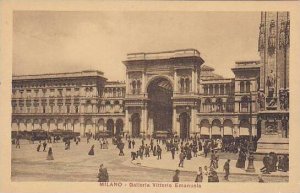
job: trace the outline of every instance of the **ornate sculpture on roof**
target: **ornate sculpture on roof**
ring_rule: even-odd
[[[275,21],[273,20],[271,20],[269,30],[268,48],[269,54],[270,55],[272,56],[275,52],[276,44],[276,34]]]
[[[259,42],[258,43],[258,51],[262,50],[263,48],[264,50],[265,45],[264,47],[265,43],[265,26],[262,22],[260,25],[260,26]]]
[[[288,110],[289,106],[289,95],[288,90],[280,89],[279,94],[280,109],[283,110]]]
[[[280,49],[285,48],[288,46],[289,46],[289,31],[290,25],[289,21],[285,22],[286,21],[281,21],[281,24],[279,38],[279,47]]]

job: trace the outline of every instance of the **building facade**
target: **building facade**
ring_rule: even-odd
[[[257,108],[256,103],[249,104],[250,92],[253,92],[251,97],[255,100],[259,77],[259,63],[255,61],[246,61],[236,62],[236,67],[232,69],[235,74],[235,78],[225,78],[214,73],[214,69],[206,65],[202,65],[204,61],[197,50],[193,49],[180,50],[151,53],[140,53],[128,54],[127,60],[123,62],[126,66],[126,82],[108,82],[101,71],[88,71],[69,73],[13,76],[12,99],[12,131],[29,131],[37,129],[41,129],[49,132],[56,129],[71,130],[83,134],[105,131],[115,134],[125,133],[132,136],[151,135],[157,131],[166,131],[171,132],[183,138],[196,135],[206,138],[213,138],[227,136],[249,136],[251,131],[253,135],[257,135],[256,124],[249,124],[257,121]],[[250,119],[249,115],[251,107],[253,112]]]

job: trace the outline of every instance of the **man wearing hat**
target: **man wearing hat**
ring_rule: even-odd
[[[179,182],[179,176],[180,172],[177,168],[175,171],[175,175],[173,177],[173,182]]]
[[[228,181],[229,172],[230,166],[229,162],[230,164],[230,159],[228,159],[225,163],[223,169],[225,172],[225,174],[224,179]]]

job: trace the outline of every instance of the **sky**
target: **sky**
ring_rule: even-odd
[[[257,49],[260,19],[260,12],[179,12],[129,11],[125,12],[103,11],[96,12],[36,11],[15,11],[13,19],[13,74],[16,75],[73,72],[85,70],[98,70],[103,71],[105,76],[110,80],[125,80],[125,67],[122,61],[126,60],[127,53],[140,52],[151,52],[191,48],[197,49],[207,65],[215,68],[215,72],[226,77],[234,77],[231,70],[237,60],[259,60]]]

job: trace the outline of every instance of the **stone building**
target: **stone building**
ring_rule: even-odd
[[[255,61],[242,61],[236,63],[236,67],[232,69],[235,74],[235,78],[225,78],[214,73],[214,69],[208,66],[202,65],[204,61],[197,50],[193,49],[180,50],[161,52],[128,54],[127,59],[123,62],[126,66],[126,82],[116,82],[108,81],[100,71],[88,71],[69,73],[30,75],[13,76],[12,99],[12,131],[19,131],[39,129],[50,131],[57,129],[72,130],[81,134],[105,131],[115,134],[126,133],[132,136],[151,135],[157,131],[166,131],[171,132],[183,138],[196,135],[206,138],[217,138],[225,136],[249,136],[252,128],[252,134],[256,135],[256,124],[250,124],[256,122],[256,103],[252,103],[253,112],[251,122],[249,115],[250,110],[248,97],[251,91],[253,100],[256,96],[259,72],[259,64]]]
[[[122,132],[124,125],[124,106],[125,84],[120,82],[110,82],[103,76],[103,72],[97,71],[82,71],[84,72],[64,73],[51,74],[29,75],[13,76],[12,89],[12,131],[30,131],[36,129],[42,129],[46,131],[51,131],[55,129],[71,130],[82,133],[94,133],[101,130],[107,130],[115,133]]]

